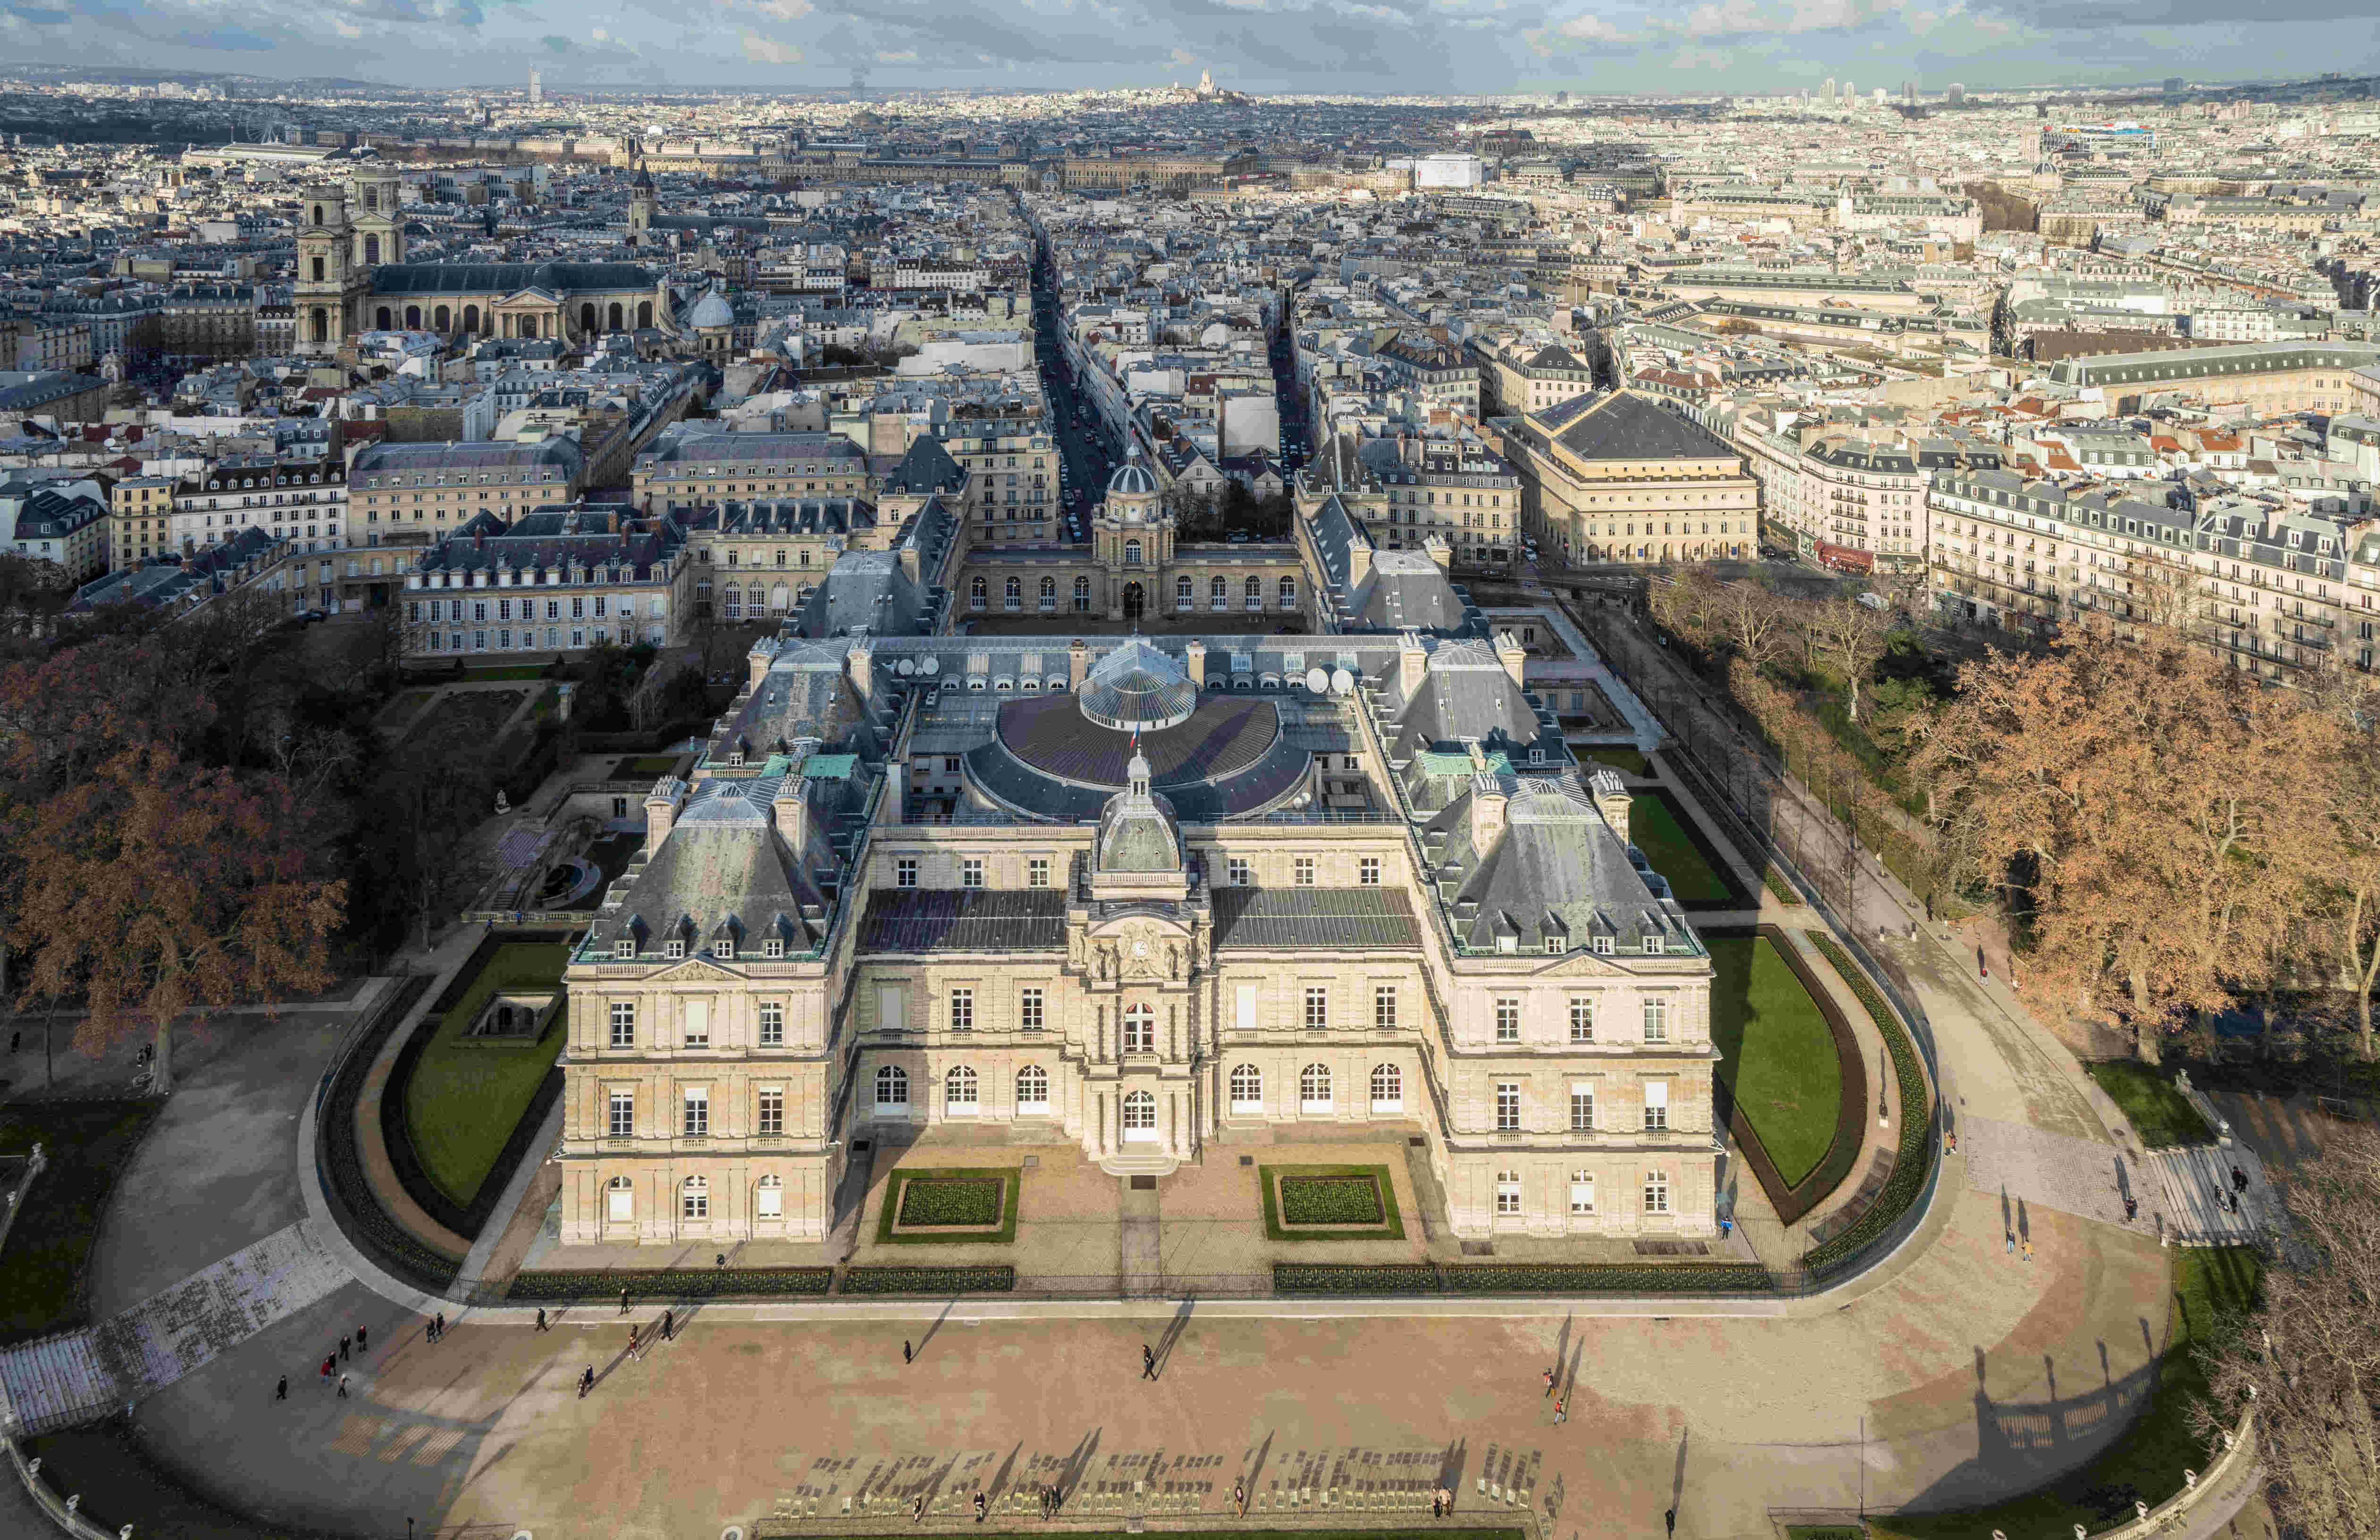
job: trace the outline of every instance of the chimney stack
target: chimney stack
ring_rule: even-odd
[[[1526,652],[1512,632],[1508,629],[1496,632],[1494,642],[1497,657],[1516,687],[1523,685]]]
[[[1422,686],[1427,673],[1427,654],[1418,631],[1410,628],[1401,632],[1398,661],[1401,693],[1409,700]]]
[[[657,781],[646,798],[644,804],[648,823],[648,832],[645,849],[648,854],[656,851],[674,828],[674,815],[683,793],[683,783],[674,777],[665,775]]]
[[[1357,538],[1350,542],[1347,584],[1352,600],[1353,592],[1367,582],[1371,575],[1374,556],[1374,549],[1368,538],[1362,535],[1359,528]]]
[[[797,868],[805,864],[808,822],[808,811],[799,768],[797,765],[778,792],[772,803],[773,819],[779,834],[794,855]]]
[[[1508,797],[1498,777],[1492,772],[1481,771],[1474,774],[1470,822],[1473,849],[1476,856],[1483,856],[1499,844],[1506,827]]]
[[[1087,644],[1078,637],[1070,644],[1068,654],[1069,663],[1069,691],[1079,695],[1087,673],[1089,654]]]
[[[1190,681],[1202,691],[1205,687],[1205,661],[1207,648],[1203,641],[1194,639],[1187,643],[1185,649],[1186,669]]]
[[[873,669],[872,664],[873,644],[869,638],[863,637],[856,639],[846,654],[846,660],[849,676],[855,690],[863,704],[873,704]]]
[[[1602,818],[1624,845],[1633,843],[1630,830],[1633,797],[1615,770],[1603,768],[1589,777],[1588,784],[1595,805]]]

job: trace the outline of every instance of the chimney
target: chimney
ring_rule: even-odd
[[[1351,595],[1366,582],[1371,575],[1374,553],[1374,549],[1369,540],[1360,535],[1350,542],[1347,586]]]
[[[1624,845],[1632,844],[1630,824],[1633,797],[1615,770],[1605,769],[1595,772],[1588,780],[1588,786],[1598,812]]]
[[[884,813],[887,823],[897,825],[905,822],[905,797],[908,776],[905,759],[888,758],[885,764],[886,784]]]
[[[873,704],[872,641],[861,637],[847,652],[846,660],[850,679],[863,704]]]
[[[1494,642],[1497,657],[1516,687],[1522,685],[1526,652],[1512,631],[1503,629],[1496,634]]]
[[[777,831],[795,857],[796,867],[804,865],[808,840],[808,810],[799,770],[797,765],[771,803],[773,819]]]
[[[756,689],[765,675],[775,654],[767,638],[758,641],[747,655],[748,674],[747,689]]]
[[[1203,691],[1205,685],[1205,660],[1207,649],[1203,641],[1194,639],[1187,643],[1185,649],[1185,661],[1188,676],[1193,685]]]
[[[1069,690],[1079,695],[1087,673],[1089,651],[1087,643],[1078,637],[1071,643],[1069,649]]]
[[[1408,628],[1400,634],[1398,662],[1401,694],[1409,700],[1420,688],[1426,676],[1428,655],[1418,631]]]
[[[683,784],[674,777],[665,775],[657,781],[645,800],[648,831],[645,849],[648,854],[656,851],[674,827],[674,814],[683,792]]]
[[[1474,775],[1470,814],[1471,839],[1475,857],[1481,857],[1497,847],[1505,830],[1508,799],[1500,781],[1492,772],[1481,771]]]

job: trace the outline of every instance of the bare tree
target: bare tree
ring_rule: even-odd
[[[2277,1186],[2289,1222],[2290,1241],[2272,1255],[2262,1282],[2262,1306],[2252,1317],[2223,1320],[2202,1352],[2213,1400],[2192,1410],[2195,1431],[2211,1444],[2252,1411],[2268,1504],[2281,1533],[2336,1540],[2380,1540],[2380,1320],[2373,1303],[2380,1298],[2380,1136],[2357,1129],[2328,1137],[2321,1160],[2294,1167]]]
[[[1849,710],[1853,721],[1859,721],[1862,683],[1886,653],[1890,642],[1893,623],[1887,613],[1853,600],[1834,600],[1816,606],[1809,622],[1822,656],[1845,676]]]

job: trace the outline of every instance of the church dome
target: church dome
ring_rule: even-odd
[[[1141,460],[1136,451],[1117,469],[1107,487],[1107,495],[1111,497],[1122,496],[1156,497],[1159,490],[1154,475]]]
[[[1077,700],[1083,716],[1102,726],[1127,733],[1153,733],[1184,722],[1198,707],[1198,690],[1189,678],[1184,665],[1142,638],[1135,636],[1099,661],[1087,675]]]
[[[1127,789],[1111,798],[1102,809],[1095,851],[1095,868],[1099,873],[1144,874],[1179,872],[1184,863],[1176,815],[1169,800],[1149,791],[1150,766],[1146,758],[1135,753],[1129,765]]]
[[[693,307],[687,324],[698,330],[733,327],[734,314],[731,305],[713,287]]]

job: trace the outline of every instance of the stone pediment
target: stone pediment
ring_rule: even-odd
[[[662,970],[656,977],[659,981],[671,984],[688,983],[722,983],[742,981],[742,975],[723,966],[707,956],[694,956]]]
[[[1154,907],[1137,908],[1100,917],[1070,934],[1069,961],[1097,983],[1184,983],[1206,960],[1201,939],[1193,922],[1177,912]]]
[[[1622,976],[1624,971],[1608,959],[1588,952],[1573,952],[1567,954],[1562,961],[1542,971],[1559,976],[1610,977]]]

